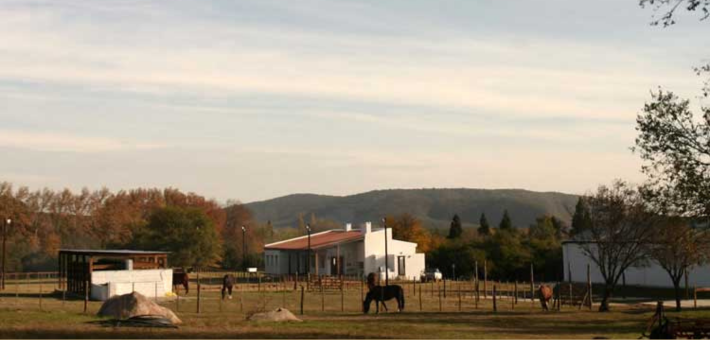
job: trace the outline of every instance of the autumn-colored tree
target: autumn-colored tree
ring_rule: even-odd
[[[417,243],[417,252],[428,253],[432,248],[432,241],[429,233],[422,225],[421,221],[412,215],[407,213],[399,215],[393,216],[386,218],[387,225],[392,228],[392,237],[399,240]]]

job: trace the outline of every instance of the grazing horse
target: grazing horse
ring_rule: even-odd
[[[405,305],[404,292],[401,286],[397,285],[392,285],[388,286],[375,286],[369,290],[363,302],[363,311],[366,315],[369,311],[372,300],[376,300],[376,313],[379,313],[379,302],[382,302],[384,308],[387,312],[387,308],[384,302],[393,298],[397,300],[398,308],[399,312],[403,311]]]
[[[228,297],[231,301],[232,297],[232,291],[235,280],[234,276],[231,274],[225,274],[223,278],[223,282],[221,292],[223,301],[225,298],[225,292],[228,291]]]
[[[553,289],[546,285],[543,284],[539,286],[538,291],[538,296],[543,310],[548,311],[548,303],[552,297],[553,295]]]
[[[181,285],[184,287],[186,296],[189,292],[189,276],[187,272],[183,270],[179,271],[175,271],[174,270],[172,279],[173,283],[173,288],[176,292],[176,294],[179,290],[179,286]]]

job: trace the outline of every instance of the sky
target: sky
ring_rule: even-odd
[[[635,117],[659,86],[695,100],[703,81],[691,71],[710,56],[710,39],[706,38],[709,22],[699,22],[697,16],[681,16],[678,24],[666,29],[650,26],[655,11],[638,7],[638,0],[440,0],[347,1],[343,0],[136,1],[130,0],[0,0],[0,180],[37,189],[51,189],[173,187],[225,202],[231,199],[249,202],[296,193],[346,195],[382,188],[514,188],[582,194],[618,178],[641,183],[639,156],[633,153]]]

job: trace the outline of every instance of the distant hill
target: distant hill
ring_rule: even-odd
[[[578,196],[552,192],[537,192],[514,189],[487,190],[483,189],[396,189],[394,190],[380,190],[348,196],[330,196],[310,194],[296,194],[268,200],[246,204],[254,213],[257,220],[264,223],[269,219],[276,228],[297,226],[299,213],[304,214],[304,220],[309,221],[312,212],[320,219],[329,219],[342,223],[358,224],[367,221],[378,223],[383,216],[404,213],[409,213],[421,219],[428,228],[448,228],[453,214],[458,214],[465,226],[477,225],[481,213],[485,213],[491,225],[497,226],[506,208],[509,212],[515,227],[528,227],[539,215],[548,214],[556,216],[569,224]]]

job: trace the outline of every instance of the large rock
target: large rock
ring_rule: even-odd
[[[174,326],[183,322],[169,309],[161,306],[137,292],[132,293],[113,297],[103,303],[97,315],[104,317],[113,317],[119,319],[125,319],[137,316],[147,316],[145,315],[161,316],[171,321]]]
[[[250,321],[254,321],[277,322],[303,322],[299,319],[293,314],[288,310],[284,308],[279,308],[270,312],[260,313],[254,314],[247,319]]]

